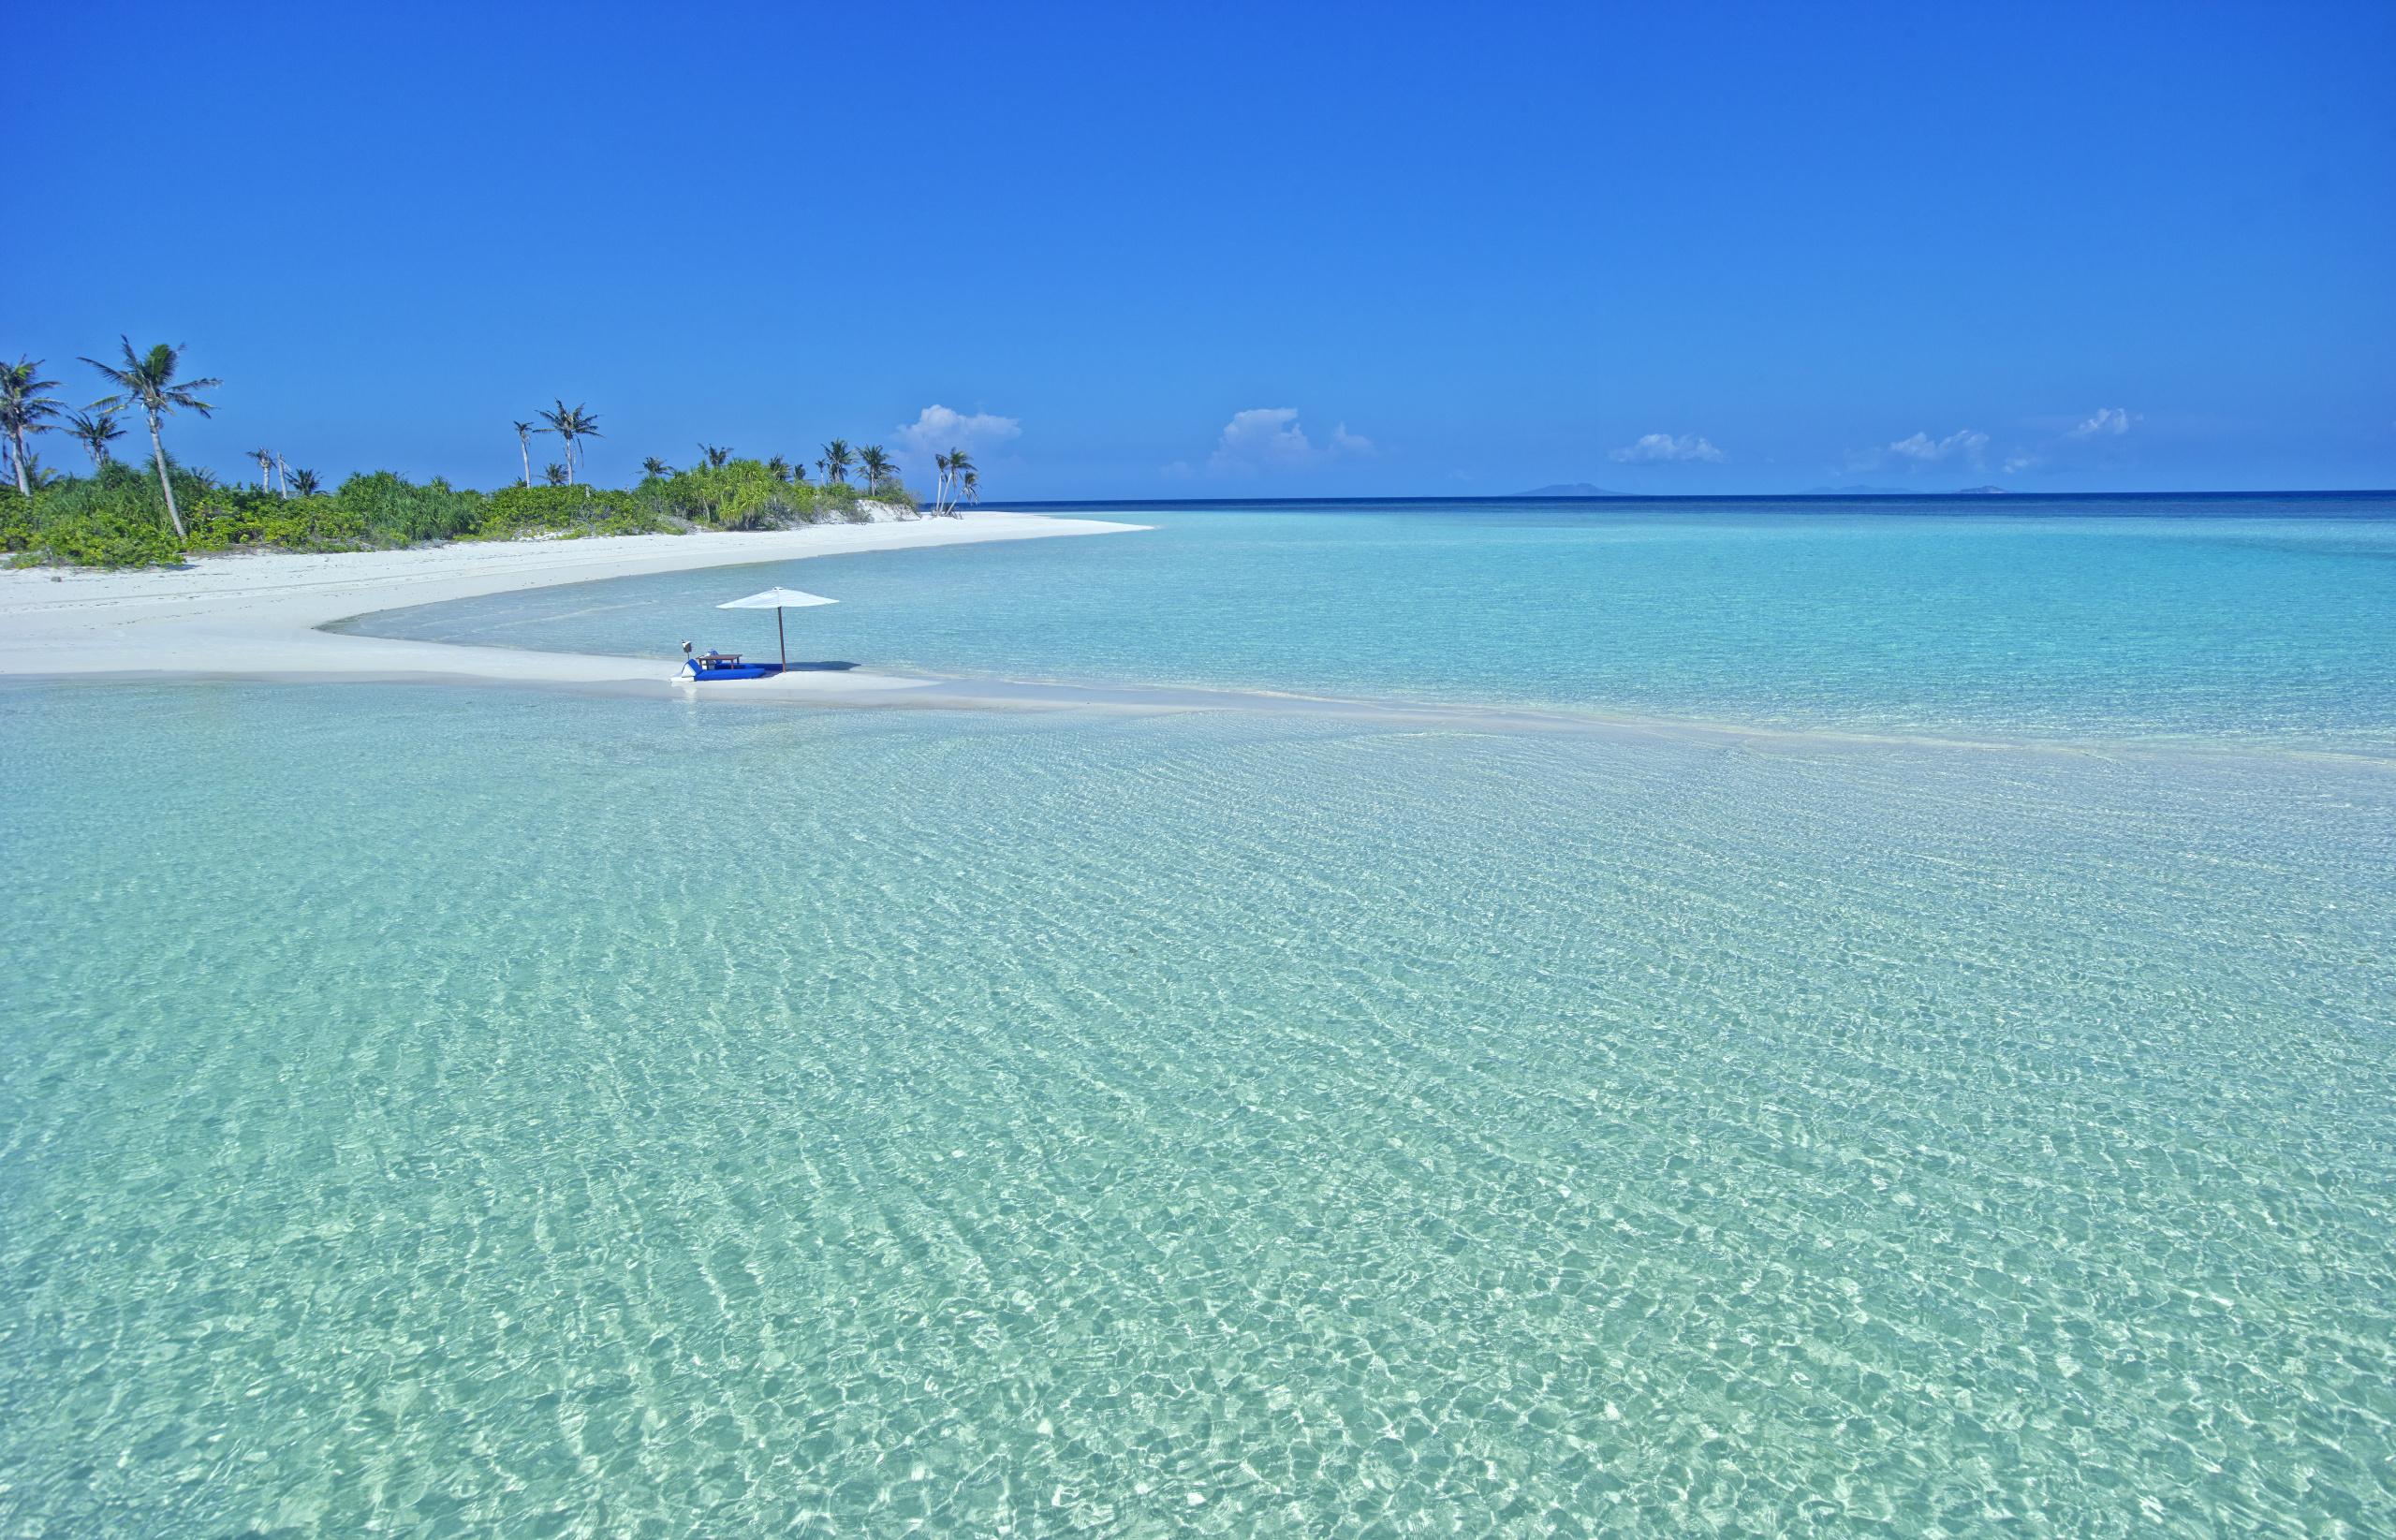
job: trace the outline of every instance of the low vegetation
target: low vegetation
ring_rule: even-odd
[[[727,447],[700,446],[700,463],[681,471],[654,458],[643,462],[644,478],[627,489],[601,488],[577,479],[583,440],[602,438],[595,414],[562,403],[513,426],[522,456],[524,481],[489,492],[451,487],[439,477],[419,484],[390,471],[355,474],[330,489],[269,448],[249,451],[259,470],[257,484],[230,483],[176,462],[164,444],[165,420],[183,409],[208,415],[214,405],[198,395],[221,382],[178,379],[182,350],[161,345],[140,353],[126,340],[120,363],[85,359],[114,391],[63,424],[94,462],[90,476],[64,475],[44,467],[29,445],[32,435],[55,430],[64,402],[45,393],[58,383],[40,377],[41,359],[0,365],[0,447],[10,462],[0,487],[0,548],[10,565],[54,565],[113,567],[180,565],[188,554],[242,550],[347,552],[440,542],[766,529],[918,516],[921,506],[880,445],[856,449],[838,438],[822,447],[821,481],[809,481],[804,460],[742,458]],[[969,459],[958,450],[941,458],[937,514],[976,498]],[[125,411],[147,428],[153,453],[140,466],[113,458],[113,441],[130,436],[114,419]],[[547,433],[559,436],[566,454],[536,481],[529,439]],[[853,467],[866,476],[862,489],[847,479]]]

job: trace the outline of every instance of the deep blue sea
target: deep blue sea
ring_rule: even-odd
[[[6,978],[0,1120],[0,1533],[10,1536],[1053,1534],[2383,1535],[2396,1526],[2396,498],[1094,506],[1155,530],[715,569],[388,612],[349,628],[478,643],[668,656],[684,640],[770,652],[772,617],[713,606],[777,582],[843,600],[789,616],[793,655],[934,674],[1448,705],[1445,718],[1239,710],[843,710],[427,685],[76,682],[0,689]]]

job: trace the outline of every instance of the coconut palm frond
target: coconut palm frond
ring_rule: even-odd
[[[168,414],[185,407],[205,416],[213,414],[213,404],[198,399],[197,392],[220,387],[222,380],[210,378],[175,383],[184,348],[159,343],[145,353],[136,353],[127,338],[120,337],[125,360],[123,369],[88,358],[82,359],[118,387],[118,394],[93,403],[96,406],[120,407],[137,405],[154,416]]]
[[[555,410],[539,412],[537,416],[550,425],[543,431],[557,433],[566,443],[566,484],[572,484],[572,475],[577,457],[577,442],[580,438],[604,436],[596,427],[597,417],[586,411],[586,403],[567,408],[561,399],[555,400]]]
[[[58,382],[37,377],[43,360],[22,359],[14,365],[0,365],[0,428],[13,433],[45,431],[38,419],[55,415],[62,403],[57,399],[40,393],[56,386]]]
[[[96,471],[112,459],[110,444],[125,435],[125,430],[117,424],[113,410],[95,413],[70,413],[66,418],[67,432],[83,446],[93,461]]]
[[[38,463],[30,455],[25,441],[27,434],[49,430],[41,419],[55,415],[61,402],[40,393],[55,386],[57,382],[37,377],[42,360],[21,359],[15,365],[0,365],[0,431],[7,433],[20,492],[28,496],[36,489],[26,467]]]
[[[196,392],[219,387],[223,381],[210,378],[176,382],[184,347],[160,344],[144,353],[137,353],[126,337],[121,335],[124,364],[122,368],[86,357],[82,360],[101,373],[117,389],[117,393],[92,403],[95,407],[118,408],[139,406],[144,413],[153,441],[154,462],[169,514],[179,542],[186,536],[169,476],[161,433],[162,418],[180,409],[191,409],[205,417],[213,414],[213,403],[201,400]]]
[[[844,439],[834,439],[822,446],[818,464],[824,472],[829,482],[845,483],[847,471],[854,462],[854,452]]]
[[[37,454],[29,452],[16,463],[27,485],[28,494],[40,491],[62,483],[66,477],[64,473],[49,469],[42,464]]]

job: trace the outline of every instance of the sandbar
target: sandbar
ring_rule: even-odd
[[[977,509],[959,518],[804,527],[793,530],[475,542],[390,550],[309,554],[248,552],[197,556],[184,568],[110,572],[31,568],[0,572],[0,677],[267,680],[443,680],[669,691],[680,661],[454,645],[332,633],[318,628],[376,610],[617,577],[915,547],[1139,531],[1151,526]],[[773,682],[780,696],[855,697],[917,690],[938,682],[858,670],[788,675]]]

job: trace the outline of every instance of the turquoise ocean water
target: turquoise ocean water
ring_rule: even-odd
[[[5,690],[7,1057],[0,1066],[0,1527],[7,1535],[1506,1533],[2368,1535],[2396,1531],[2396,503],[2354,499],[2040,505],[2005,514],[1798,505],[1161,509],[1153,533],[870,555],[600,584],[375,616],[360,630],[663,656],[685,638],[763,651],[758,618],[711,605],[778,581],[845,600],[791,617],[794,654],[946,673],[1530,707],[1599,726],[1538,731],[1259,711],[848,711],[419,685],[62,684]],[[1732,734],[1622,733],[1622,718],[1729,724]]]

